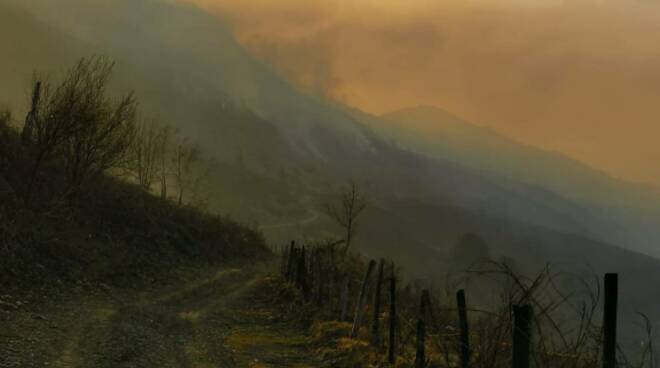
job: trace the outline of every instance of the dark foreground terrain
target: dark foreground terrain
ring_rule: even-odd
[[[273,303],[275,279],[269,276],[268,265],[262,264],[246,267],[225,267],[180,271],[179,281],[169,285],[149,286],[127,289],[107,287],[93,292],[83,291],[84,286],[71,290],[71,295],[54,295],[39,302],[24,304],[19,301],[4,301],[0,313],[0,366],[5,367],[315,367],[322,366],[313,359],[308,347],[308,339],[294,323],[279,318]]]

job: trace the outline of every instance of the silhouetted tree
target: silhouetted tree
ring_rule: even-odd
[[[139,185],[148,191],[151,190],[152,184],[161,175],[161,164],[166,160],[168,139],[169,141],[169,128],[160,126],[157,121],[153,120],[144,120],[136,126],[135,136],[131,148],[131,171]]]
[[[33,153],[33,161],[28,194],[29,198],[42,165],[47,160],[56,158],[63,163],[69,188],[75,190],[84,184],[88,179],[120,166],[125,162],[126,154],[134,136],[135,120],[137,104],[131,92],[115,100],[107,96],[107,86],[115,64],[104,57],[81,58],[60,83],[55,85],[49,81],[35,82],[30,109],[22,135],[22,139]]]
[[[38,112],[39,104],[41,96],[41,86],[42,86],[40,81],[36,81],[34,84],[32,96],[31,101],[31,107],[26,117],[25,124],[23,128],[21,136],[22,144],[28,146],[32,141],[37,118],[38,116]]]
[[[160,185],[160,195],[163,200],[167,199],[168,184],[167,180],[170,173],[168,158],[168,154],[170,147],[172,132],[169,127],[164,127],[160,133],[157,150],[158,166],[157,175]]]
[[[198,184],[199,177],[194,171],[196,166],[201,159],[200,150],[198,146],[189,144],[186,140],[182,140],[177,144],[173,162],[174,170],[174,176],[178,191],[177,201],[178,205],[182,205],[184,201],[184,196],[186,193],[194,191]]]
[[[26,122],[21,135],[22,140],[31,156],[31,161],[27,170],[29,171],[25,198],[29,203],[41,169],[44,163],[52,158],[61,147],[68,136],[75,131],[75,121],[67,117],[72,113],[75,100],[79,99],[78,94],[74,94],[71,88],[66,88],[65,82],[55,88],[49,80],[44,83],[35,80],[31,102],[31,108],[26,118]]]
[[[63,156],[70,185],[75,189],[81,186],[90,178],[122,165],[127,158],[126,153],[131,145],[134,134],[137,103],[132,93],[123,96],[115,101],[106,96],[107,85],[115,64],[104,57],[94,57],[80,60],[63,83],[66,94],[72,97],[61,102],[71,108],[69,119],[73,120],[75,128],[72,134],[68,135],[64,142]]]
[[[344,254],[348,253],[352,244],[352,240],[355,234],[357,227],[357,219],[367,206],[367,202],[365,197],[358,186],[354,181],[350,181],[347,186],[340,195],[340,202],[338,205],[332,204],[325,204],[325,213],[345,230],[345,243]]]

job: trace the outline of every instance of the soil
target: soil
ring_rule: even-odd
[[[309,349],[309,340],[304,331],[292,321],[279,317],[272,300],[277,282],[273,276],[272,266],[259,264],[248,266],[197,269],[182,271],[178,281],[169,285],[163,285],[126,288],[101,287],[89,288],[73,288],[69,294],[42,298],[39,302],[6,302],[0,310],[0,367],[109,367],[321,367]]]

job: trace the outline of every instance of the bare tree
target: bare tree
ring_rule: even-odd
[[[335,204],[327,203],[324,207],[325,213],[338,224],[342,227],[345,233],[345,241],[344,254],[348,253],[352,244],[351,243],[357,229],[357,219],[367,206],[367,202],[365,197],[358,186],[354,181],[349,181],[348,185],[343,190],[340,194],[340,204]]]
[[[49,80],[34,82],[31,105],[22,134],[22,141],[28,146],[33,158],[27,196],[29,200],[41,167],[45,161],[55,158],[61,161],[64,165],[70,189],[79,188],[87,179],[119,166],[124,160],[134,134],[134,126],[137,104],[131,92],[114,101],[106,96],[107,85],[115,64],[103,57],[82,58],[67,74],[61,82],[55,85]]]
[[[30,105],[31,105],[21,137],[32,157],[28,175],[29,179],[25,200],[29,202],[37,182],[40,171],[44,163],[52,158],[68,136],[74,132],[75,128],[74,120],[67,117],[72,114],[74,101],[80,97],[71,90],[67,89],[64,83],[55,88],[49,80],[43,82],[36,80],[34,84]]]
[[[199,177],[194,170],[201,160],[201,153],[198,146],[190,144],[184,139],[177,144],[173,162],[175,183],[176,183],[178,191],[177,201],[178,205],[182,205],[184,201],[184,197],[188,192],[192,192],[197,185]]]
[[[169,127],[164,127],[160,132],[157,142],[158,143],[156,148],[157,154],[157,171],[156,175],[159,181],[160,187],[160,196],[163,200],[167,199],[167,195],[168,183],[167,179],[170,174],[170,170],[168,157],[170,147],[172,132]]]
[[[131,154],[132,156],[130,168],[133,175],[140,186],[147,191],[151,190],[152,185],[155,180],[164,176],[166,169],[165,164],[167,153],[167,146],[169,138],[169,128],[160,126],[155,119],[141,121],[136,127],[135,134],[131,148]]]
[[[41,98],[41,86],[42,86],[40,81],[36,81],[34,84],[31,100],[31,107],[26,117],[25,124],[22,131],[21,138],[23,145],[28,145],[31,143],[34,132],[35,127],[38,116],[39,103]]]
[[[72,97],[60,102],[70,108],[69,114],[62,117],[72,120],[75,127],[74,132],[66,137],[62,152],[69,183],[75,189],[82,185],[90,178],[122,165],[127,158],[126,154],[131,145],[134,134],[137,103],[132,93],[126,94],[115,101],[106,96],[107,85],[115,64],[104,57],[93,57],[80,60],[69,73],[62,85],[66,96]]]

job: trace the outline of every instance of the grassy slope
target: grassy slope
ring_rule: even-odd
[[[107,179],[103,185],[66,205],[52,203],[36,208],[28,208],[19,201],[4,201],[0,206],[0,223],[3,242],[0,259],[0,286],[5,290],[26,284],[35,285],[68,280],[86,279],[121,284],[138,277],[152,278],[172,265],[193,262],[214,263],[264,255],[268,252],[261,235],[229,220],[200,213],[193,209],[181,208],[160,200],[136,187]]]

